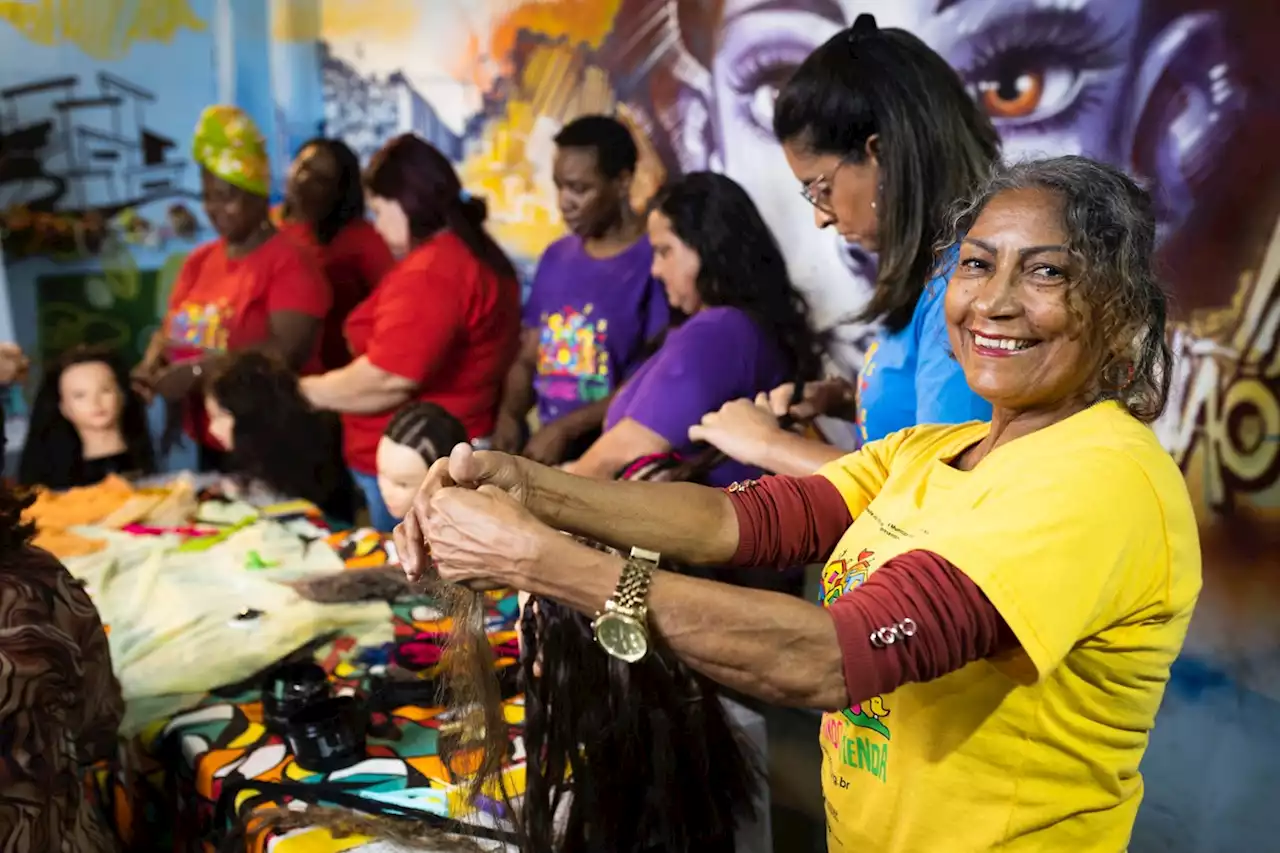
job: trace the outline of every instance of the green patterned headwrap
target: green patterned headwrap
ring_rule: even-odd
[[[198,120],[193,139],[193,154],[195,161],[214,175],[232,185],[259,196],[269,196],[269,162],[264,138],[250,117],[238,107],[223,105],[206,107]]]

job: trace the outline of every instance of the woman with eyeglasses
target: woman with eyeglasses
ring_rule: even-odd
[[[985,179],[999,156],[999,139],[989,120],[972,100],[956,72],[919,38],[901,29],[878,29],[872,16],[861,14],[855,23],[809,55],[777,96],[773,128],[819,228],[834,228],[845,241],[879,257],[874,293],[856,320],[880,324],[854,385],[842,379],[812,384],[790,414],[802,420],[823,414],[855,422],[860,443],[876,440],[903,428],[924,423],[957,423],[990,418],[991,406],[969,390],[948,343],[942,306],[947,279],[957,263],[955,250],[936,255],[935,245],[948,226],[951,206]],[[776,416],[788,411],[792,389],[784,385],[767,398],[733,401],[695,427],[690,436],[713,444],[735,459],[780,473],[807,475],[845,451],[779,428]]]

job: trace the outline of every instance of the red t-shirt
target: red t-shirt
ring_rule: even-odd
[[[373,293],[348,316],[345,329],[353,357],[365,356],[379,369],[411,379],[419,385],[413,399],[436,402],[461,420],[471,438],[491,433],[504,378],[519,348],[520,294],[516,279],[500,277],[478,259],[453,232],[443,232],[407,255],[376,287]],[[394,411],[370,415],[343,414],[346,462],[358,472],[376,473],[376,446]]]
[[[303,246],[287,235],[276,234],[250,253],[240,258],[230,258],[221,239],[200,246],[187,257],[173,286],[164,327],[169,343],[167,355],[174,363],[202,356],[208,351],[236,350],[268,340],[270,314],[290,310],[323,320],[330,308],[331,294],[322,272]],[[206,433],[203,404],[189,407],[191,433],[210,446],[218,446]],[[304,374],[320,371],[319,339],[315,351],[306,364]]]
[[[324,323],[321,346],[321,361],[325,371],[337,369],[350,362],[351,357],[344,331],[345,320],[353,309],[369,296],[374,287],[396,263],[386,243],[370,223],[361,219],[347,224],[327,246],[319,244],[310,228],[302,223],[286,223],[281,229],[301,241],[314,251],[321,265],[332,292],[332,304]]]

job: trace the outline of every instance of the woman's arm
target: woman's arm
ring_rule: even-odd
[[[587,479],[501,452],[475,451],[462,444],[447,458],[435,462],[414,500],[413,507],[395,531],[397,550],[409,578],[419,578],[428,564],[424,535],[433,513],[432,502],[440,492],[456,486],[473,489],[489,486],[508,493],[550,526],[618,547],[638,546],[660,552],[681,563],[695,565],[724,565],[735,555],[739,541],[736,512],[725,491],[687,483],[657,483]]]
[[[382,412],[396,408],[411,398],[419,386],[415,381],[375,366],[366,356],[361,356],[344,367],[318,376],[305,377],[300,380],[300,388],[305,397],[317,408],[346,413],[367,414]]]
[[[309,314],[291,310],[278,310],[269,314],[269,337],[258,347],[281,357],[294,371],[301,371],[315,350],[315,344],[322,328],[322,319]]]
[[[970,663],[1017,647],[1017,640],[997,611],[971,580],[941,557],[925,552],[912,552],[887,562],[866,584],[845,594],[828,609],[785,595],[741,588],[664,572],[655,573],[647,604],[650,625],[683,661],[719,683],[776,704],[835,711],[909,683],[936,679]],[[501,579],[522,590],[559,601],[587,615],[597,615],[615,592],[623,563],[622,558],[589,549],[562,537],[543,537],[544,551],[532,560],[510,560],[516,572]],[[443,544],[439,549],[442,574],[450,574],[455,551]]]
[[[621,420],[597,439],[580,459],[566,465],[563,469],[578,476],[605,479],[611,479],[626,465],[643,456],[671,451],[671,444],[662,436],[630,417]]]
[[[656,572],[648,600],[650,625],[683,661],[719,683],[776,704],[835,710],[849,705],[843,674],[841,649],[834,619],[822,608],[791,596],[737,587],[665,572]],[[623,563],[622,558],[592,550],[567,540],[565,545],[538,562],[537,571],[523,572],[512,581],[520,589],[556,600],[585,614],[594,616],[614,593]]]
[[[759,394],[754,402],[744,399],[729,401],[717,411],[705,415],[700,422],[688,430],[690,440],[709,443],[735,460],[780,474],[799,476],[812,474],[823,466],[845,455],[845,451],[780,428],[776,416],[772,413],[767,395]]]

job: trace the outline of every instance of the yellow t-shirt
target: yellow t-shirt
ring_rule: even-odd
[[[1143,790],[1138,768],[1175,657],[1180,650],[1201,584],[1200,550],[1192,506],[1181,472],[1149,429],[1109,401],[998,448],[969,473],[952,468],[948,462],[987,434],[989,424],[917,427],[893,434],[827,466],[820,472],[840,489],[855,519],[823,571],[825,604],[854,589],[888,559],[918,548],[938,553],[967,574],[994,604],[1020,640],[1021,649],[1000,659],[976,662],[930,683],[912,684],[823,717],[821,737],[829,848],[834,853],[978,853],[997,849],[1009,853],[1118,853],[1125,851]]]

